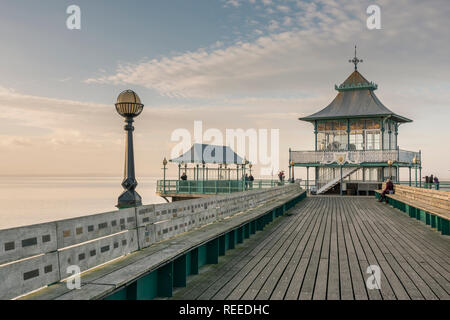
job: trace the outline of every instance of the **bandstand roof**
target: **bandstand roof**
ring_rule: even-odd
[[[182,155],[176,158],[170,160],[170,162],[181,163],[181,162],[188,163],[199,163],[214,164],[242,164],[243,158],[236,153],[228,146],[224,146],[205,144],[193,144],[191,148],[186,152]]]
[[[355,64],[355,71],[340,85],[334,87],[339,93],[331,103],[326,107],[318,112],[306,117],[299,118],[299,120],[308,121],[356,118],[369,117],[367,118],[380,117],[389,117],[393,120],[401,123],[408,122],[412,122],[412,120],[399,115],[393,112],[385,106],[377,97],[374,92],[377,88],[376,84],[365,79],[356,69]]]

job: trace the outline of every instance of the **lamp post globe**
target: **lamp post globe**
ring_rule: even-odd
[[[392,179],[392,175],[391,168],[393,164],[393,161],[392,160],[388,160],[387,163],[389,167],[389,179],[393,180]]]
[[[125,90],[119,94],[116,104],[115,103],[116,110],[121,116],[125,118],[125,124],[124,129],[126,133],[125,158],[124,177],[122,182],[122,186],[124,189],[123,193],[119,196],[117,206],[119,209],[123,208],[134,207],[142,205],[142,198],[135,190],[138,184],[135,177],[134,157],[133,140],[133,136],[134,126],[132,125],[134,121],[133,118],[138,116],[142,111],[144,106],[139,97],[133,90]]]

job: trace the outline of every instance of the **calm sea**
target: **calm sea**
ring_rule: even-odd
[[[122,191],[121,183],[122,177],[4,177],[0,177],[0,229],[39,223],[87,215],[116,210],[117,198]],[[141,196],[144,204],[157,203],[162,203],[166,201],[155,195],[156,185],[156,178],[139,178],[137,190]]]

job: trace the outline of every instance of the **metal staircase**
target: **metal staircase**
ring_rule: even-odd
[[[324,193],[334,186],[338,183],[339,183],[341,179],[340,174],[339,176],[333,179],[328,182],[317,191],[317,194],[321,194]],[[348,176],[359,169],[359,167],[349,167],[351,168],[347,168],[343,169],[342,174],[342,179],[346,178]]]

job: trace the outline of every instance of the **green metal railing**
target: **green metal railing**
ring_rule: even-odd
[[[157,180],[156,192],[160,194],[222,194],[245,191],[246,190],[251,190],[266,189],[285,184],[286,181],[280,183],[278,180],[257,180],[245,182],[241,180],[164,180]]]
[[[420,186],[420,181],[417,181],[417,186],[415,180],[411,180],[411,186],[437,190],[450,191],[450,181],[442,181],[437,184],[435,183],[426,183],[422,181]],[[403,185],[410,185],[410,181],[402,181],[398,182],[394,182]]]

